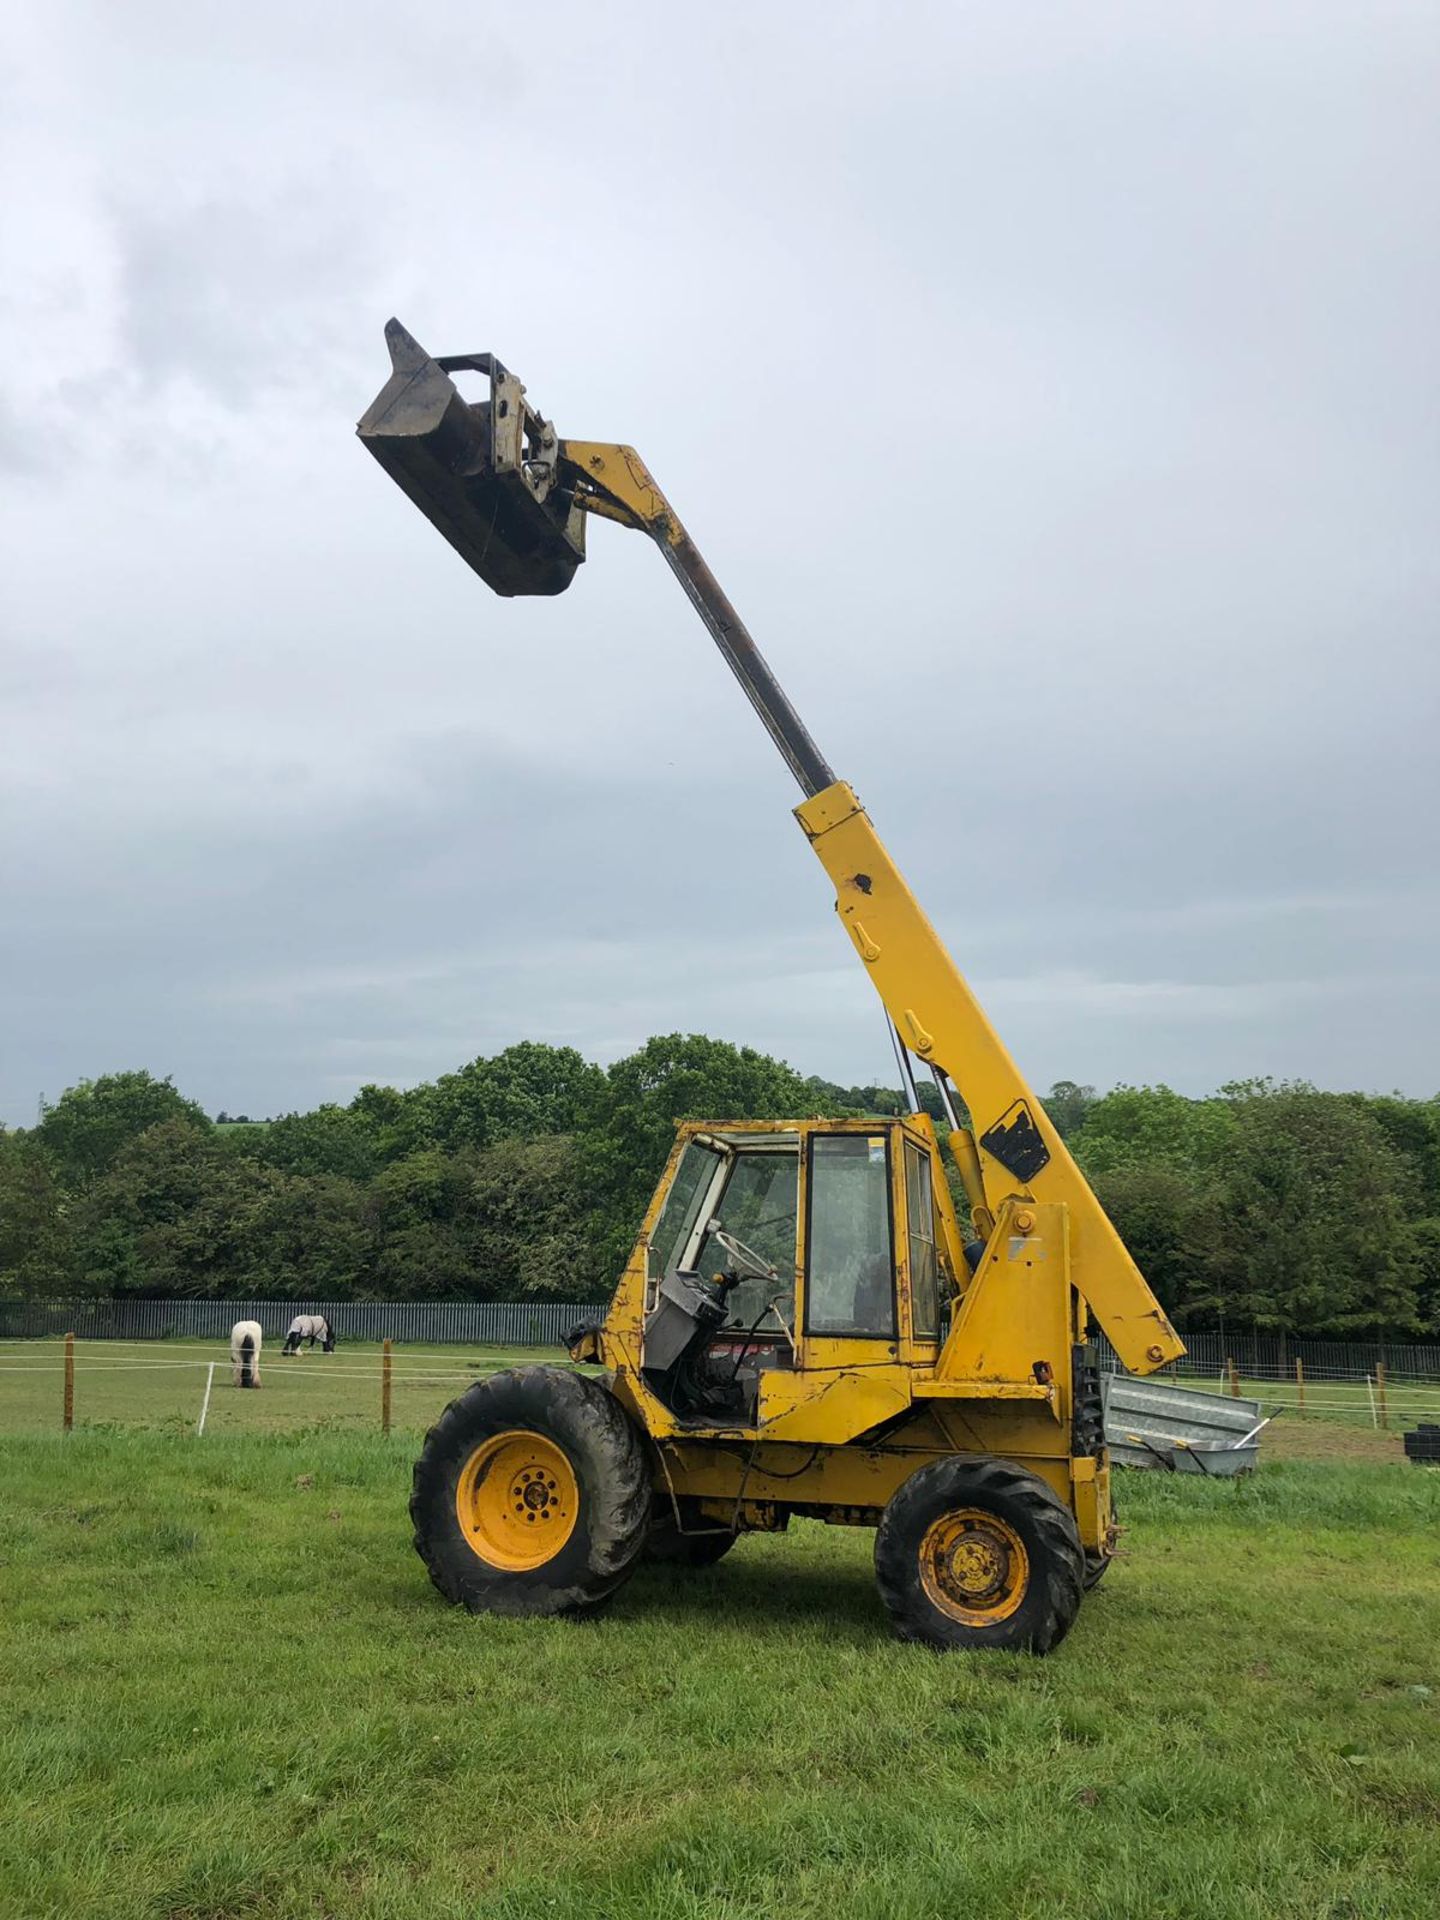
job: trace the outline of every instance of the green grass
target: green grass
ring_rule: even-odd
[[[0,1441],[0,1915],[145,1920],[613,1920],[1190,1920],[1430,1920],[1440,1896],[1440,1475],[1410,1467],[1279,1464],[1240,1484],[1130,1474],[1122,1482],[1128,1547],[1055,1657],[941,1657],[888,1640],[870,1579],[870,1535],[798,1523],[786,1539],[748,1539],[710,1573],[643,1569],[601,1619],[584,1624],[473,1619],[442,1605],[409,1547],[405,1507],[411,1445],[364,1433],[250,1434],[81,1431]]]

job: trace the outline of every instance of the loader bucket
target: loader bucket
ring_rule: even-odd
[[[503,596],[554,595],[565,590],[584,556],[584,515],[558,483],[558,444],[553,428],[525,404],[523,385],[489,353],[432,359],[396,319],[385,326],[393,373],[356,427],[359,438],[413,502],[492,589]],[[449,376],[463,368],[490,376],[490,399],[470,403]]]

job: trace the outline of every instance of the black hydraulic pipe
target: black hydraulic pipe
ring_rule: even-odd
[[[895,1023],[887,1013],[886,1022],[902,1083],[902,1092],[908,1095],[911,1112],[916,1113],[922,1111],[911,1058]]]
[[[960,1131],[961,1123],[952,1096],[950,1083],[947,1074],[936,1065],[932,1070],[934,1081],[947,1122],[952,1131]]]
[[[807,797],[835,784],[836,776],[820,752],[729,599],[687,533],[677,526],[678,539],[670,539],[668,528],[655,529],[656,542]]]
[[[584,556],[583,523],[572,515],[570,489],[537,490],[522,461],[497,467],[493,409],[522,404],[523,389],[490,352],[431,357],[396,319],[386,325],[392,376],[361,420],[356,431],[374,456],[491,589],[504,595],[556,594],[566,589]],[[665,507],[657,519],[627,512],[617,515],[651,533],[807,797],[836,783],[832,772],[725,593],[678,519]],[[491,403],[471,406],[449,376],[462,369],[483,373],[492,381]],[[502,382],[516,388],[509,396],[499,394]]]

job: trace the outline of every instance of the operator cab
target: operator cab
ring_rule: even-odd
[[[895,1121],[792,1127],[763,1125],[696,1130],[685,1143],[648,1243],[642,1374],[647,1385],[672,1412],[699,1425],[753,1425],[762,1376],[767,1370],[836,1364],[865,1364],[893,1358],[897,1335],[895,1162],[902,1153],[915,1226],[911,1239],[912,1288],[929,1300],[930,1333],[938,1333],[936,1247],[930,1157]]]

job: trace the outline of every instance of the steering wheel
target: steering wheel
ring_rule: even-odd
[[[738,1239],[716,1223],[712,1223],[710,1230],[712,1237],[720,1243],[731,1257],[742,1265],[753,1276],[766,1279],[777,1278],[777,1269]]]

